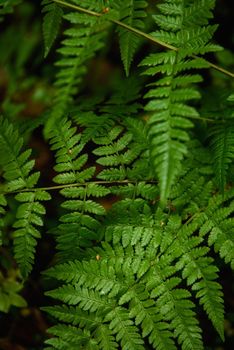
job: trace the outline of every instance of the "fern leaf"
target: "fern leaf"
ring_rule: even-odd
[[[116,307],[106,315],[105,321],[109,321],[110,322],[109,326],[112,331],[116,336],[117,341],[120,341],[122,349],[125,350],[129,349],[130,350],[139,350],[144,349],[144,343],[139,334],[136,327],[133,322],[129,318],[128,313],[126,309],[122,307]]]
[[[54,338],[46,340],[46,344],[52,345],[54,350],[55,349],[66,349],[66,350],[70,349],[74,350],[78,348],[83,347],[89,340],[89,333],[88,331],[85,335],[83,331],[75,326],[59,325],[58,326],[54,326],[50,328],[50,333],[56,336],[59,336],[59,338]]]
[[[214,155],[214,163],[215,175],[216,181],[221,191],[224,192],[224,188],[226,184],[226,180],[229,166],[232,161],[234,157],[234,132],[233,123],[224,122],[220,126],[220,123],[217,127],[213,127],[210,133],[211,141],[210,143],[211,149]]]
[[[43,8],[41,13],[45,13],[43,20],[43,33],[45,49],[44,57],[46,57],[48,54],[58,34],[63,13],[62,8],[59,6],[54,2],[50,0],[43,0],[42,3]]]
[[[182,349],[203,349],[201,337],[201,330],[195,317],[195,314],[193,310],[194,306],[193,302],[189,299],[191,294],[187,290],[180,288],[176,288],[180,282],[180,278],[167,276],[167,280],[164,280],[165,277],[163,277],[165,269],[158,270],[156,267],[154,273],[155,283],[158,286],[152,290],[151,297],[157,298],[156,305],[159,309],[163,319],[170,320],[175,335],[182,347]],[[176,271],[172,266],[169,270],[170,275]]]
[[[16,216],[17,220],[13,225],[16,229],[14,233],[14,251],[16,260],[19,264],[22,275],[26,277],[31,271],[35,253],[35,248],[37,240],[40,236],[40,231],[34,226],[42,226],[43,222],[41,216],[45,214],[44,206],[40,204],[40,201],[49,200],[51,196],[47,193],[38,191],[32,192],[18,193],[15,197],[18,202],[23,202],[18,208]],[[14,129],[12,124],[2,118],[1,117],[0,122],[0,156],[4,172],[3,176],[7,181],[6,187],[8,191],[20,190],[24,188],[31,189],[36,185],[40,174],[36,173],[30,174],[31,171],[34,165],[34,161],[30,160],[31,150],[27,150],[21,153],[21,149],[24,141],[19,136],[18,131]]]
[[[103,130],[103,134],[100,134],[92,140],[99,146],[92,152],[99,157],[96,162],[100,164],[105,168],[98,174],[98,178],[108,181],[112,181],[121,180],[128,178],[135,178],[135,173],[134,171],[138,165],[139,157],[141,161],[145,151],[146,147],[144,141],[143,137],[138,144],[138,140],[133,139],[134,134],[126,132],[124,136],[120,134],[125,130],[121,125],[116,125],[109,130],[107,135],[107,130]],[[144,126],[140,123],[138,125],[139,129]],[[144,166],[148,166],[147,161],[144,162]],[[131,123],[128,118],[129,128]],[[141,136],[142,134],[142,128],[141,130]]]
[[[124,23],[138,29],[143,30],[144,26],[143,18],[146,17],[145,9],[147,5],[147,2],[140,0],[131,0],[123,1],[119,0],[117,4],[119,8],[120,14],[120,20]],[[128,77],[130,66],[132,61],[137,48],[139,47],[140,40],[137,36],[126,30],[122,28],[118,28],[120,47],[121,56],[126,74]]]
[[[3,242],[2,229],[4,226],[4,222],[3,215],[5,214],[5,210],[4,208],[7,204],[5,197],[3,194],[0,194],[0,246],[1,246]]]
[[[92,178],[95,171],[95,167],[88,167],[83,170],[88,158],[86,154],[79,155],[85,146],[81,141],[81,134],[76,132],[76,127],[72,127],[71,122],[65,120],[61,120],[51,133],[51,148],[56,151],[56,161],[55,170],[60,173],[54,177],[54,181],[59,184],[77,184],[77,187],[66,188],[61,190],[61,194],[67,199],[62,205],[69,213],[62,215],[61,220],[57,234],[57,239],[59,254],[62,259],[66,260],[79,259],[82,253],[82,249],[86,246],[91,245],[93,239],[98,239],[98,232],[100,224],[96,217],[105,215],[105,210],[101,205],[90,199],[90,197],[100,197],[109,193],[104,188],[100,186],[81,184]]]
[[[153,302],[150,298],[148,294],[144,289],[143,285],[139,286],[133,290],[133,296],[131,300],[130,307],[130,317],[134,317],[136,325],[141,324],[142,330],[142,336],[144,337],[149,336],[149,341],[152,345],[154,349],[163,350],[175,350],[176,347],[172,338],[173,336],[172,332],[170,332],[168,323],[162,321],[159,313]]]
[[[230,263],[232,268],[234,268],[234,241],[232,233],[233,227],[234,222],[232,217],[230,217],[232,214],[234,209],[233,196],[233,191],[231,190],[224,193],[224,196],[218,195],[210,199],[209,204],[207,208],[204,212],[202,216],[202,224],[200,228],[200,234],[203,235],[209,234],[208,239],[209,245],[214,245],[215,251],[220,253],[220,257],[224,259],[226,263]]]
[[[74,12],[64,15],[64,19],[69,22],[71,27],[65,30],[65,39],[62,43],[62,47],[58,50],[61,55],[61,57],[56,64],[59,69],[57,74],[55,83],[56,89],[53,106],[50,117],[47,122],[45,132],[48,137],[50,131],[53,127],[54,123],[62,117],[66,111],[67,108],[72,101],[72,97],[77,93],[79,84],[80,84],[82,78],[86,72],[86,63],[94,56],[96,52],[102,48],[103,44],[103,40],[106,34],[105,30],[105,25],[100,23],[98,18]]]
[[[19,264],[22,275],[25,277],[28,275],[32,268],[35,252],[35,248],[37,243],[37,239],[41,237],[40,233],[37,227],[43,225],[42,215],[45,215],[45,210],[44,206],[39,201],[45,200],[49,200],[50,196],[47,192],[39,191],[31,192],[20,193],[16,195],[15,199],[22,203],[18,208],[16,216],[17,220],[14,224],[14,228],[16,228],[14,235],[14,248],[15,256],[16,260]]]
[[[224,316],[223,295],[220,284],[217,282],[218,274],[217,275],[218,269],[214,264],[214,260],[206,255],[208,254],[209,248],[200,246],[202,239],[198,237],[192,237],[191,235],[197,228],[197,224],[192,224],[183,227],[178,233],[177,240],[178,247],[173,246],[172,249],[176,249],[177,253],[181,250],[181,256],[176,266],[183,269],[182,277],[187,279],[188,285],[192,285],[192,290],[196,291],[196,297],[203,306],[206,313],[223,340],[224,336]]]
[[[104,296],[100,296],[100,294],[93,290],[89,290],[84,287],[84,288],[76,286],[69,285],[65,285],[54,290],[46,293],[48,296],[53,297],[60,300],[69,305],[79,305],[82,310],[87,311],[93,312],[99,310],[104,310],[113,307],[113,301],[109,300]]]
[[[187,130],[194,125],[189,118],[197,118],[198,114],[196,110],[188,105],[188,101],[199,98],[199,95],[194,88],[186,84],[196,82],[198,78],[196,74],[187,76],[182,72],[192,69],[199,69],[207,66],[206,62],[201,58],[190,58],[191,55],[201,53],[208,44],[216,27],[207,25],[207,18],[210,18],[212,9],[214,5],[214,1],[210,1],[206,4],[202,3],[202,10],[200,7],[200,1],[190,2],[185,6],[182,1],[178,1],[176,4],[166,1],[158,7],[162,14],[154,16],[154,19],[161,29],[151,34],[158,39],[173,45],[180,49],[174,53],[173,51],[162,53],[158,53],[151,55],[140,64],[148,67],[145,74],[152,75],[160,73],[163,77],[156,82],[152,84],[153,88],[144,97],[153,99],[146,106],[146,110],[151,112],[151,117],[149,121],[149,137],[152,162],[156,173],[160,181],[160,188],[161,202],[165,205],[167,199],[170,193],[171,187],[175,180],[176,176],[180,173],[181,163],[187,152],[187,148],[186,144],[190,138]],[[196,24],[187,22],[193,12],[196,14],[197,9],[201,15]]]
[[[111,330],[109,328],[106,324],[103,324],[99,326],[95,332],[95,338],[97,339],[98,343],[99,349],[108,350],[114,350],[118,348],[118,344],[116,343],[115,338],[112,334]]]

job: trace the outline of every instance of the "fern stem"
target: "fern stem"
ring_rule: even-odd
[[[108,22],[109,21],[121,27],[150,41],[155,44],[159,45],[172,50],[175,51],[180,50],[176,47],[166,43],[146,33],[128,25],[120,21],[108,18]],[[59,4],[87,14],[93,16],[100,17],[104,15],[104,14],[92,11],[73,4],[71,4],[65,1],[59,0],[51,0]],[[234,78],[234,73],[231,72],[207,60],[205,60],[208,65],[212,68],[220,72],[233,78]],[[199,57],[194,55],[193,55],[193,57]]]
[[[136,184],[138,183],[134,180],[127,180],[105,181],[100,180],[98,181],[93,181],[81,183],[76,183],[60,185],[44,187],[31,188],[21,189],[14,191],[3,191],[5,190],[0,191],[0,194],[5,194],[18,193],[27,192],[46,191],[60,190],[61,189],[73,187],[86,186],[89,184],[109,185],[122,184]],[[149,184],[156,184],[159,182],[155,180],[146,181],[143,180],[138,182],[145,182]]]

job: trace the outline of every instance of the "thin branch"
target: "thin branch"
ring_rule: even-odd
[[[175,51],[180,50],[176,47],[166,43],[156,38],[151,35],[132,27],[122,22],[117,20],[111,19],[107,17],[107,20],[123,28],[152,42],[155,44],[159,45],[172,50]],[[58,4],[71,8],[80,12],[82,12],[92,16],[100,17],[104,15],[104,14],[92,11],[73,4],[71,4],[65,1],[59,0],[51,0]],[[220,72],[233,78],[234,78],[234,73],[231,72],[207,60],[205,60],[208,65],[212,68]],[[197,56],[192,56],[195,57],[199,57]]]
[[[13,191],[0,191],[1,194],[6,194],[4,195],[26,192],[46,191],[51,191],[74,187],[86,186],[90,184],[109,185],[133,184],[137,184],[139,182],[145,182],[149,184],[156,184],[159,182],[155,180],[143,181],[145,180],[139,181],[131,180],[103,181],[99,180],[101,181],[93,181],[81,183],[77,183],[60,185],[44,187],[31,188],[21,189]]]

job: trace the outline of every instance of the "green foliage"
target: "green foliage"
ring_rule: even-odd
[[[217,26],[210,23],[215,0],[164,0],[155,7],[148,0],[108,1],[75,0],[71,2],[43,0],[43,33],[46,56],[54,44],[61,26],[62,40],[55,56],[57,73],[55,79],[49,62],[44,74],[48,82],[55,81],[50,95],[50,86],[46,88],[52,105],[33,121],[17,114],[21,109],[8,107],[4,116],[0,118],[0,174],[2,182],[0,189],[0,249],[9,252],[11,263],[1,260],[0,285],[0,311],[7,312],[11,305],[23,307],[27,304],[19,294],[22,286],[15,277],[4,277],[9,264],[16,264],[21,278],[26,279],[32,271],[37,245],[43,223],[56,243],[56,255],[51,251],[50,266],[43,274],[48,300],[44,309],[55,324],[47,331],[53,336],[46,339],[46,349],[72,350],[78,349],[113,350],[117,349],[196,350],[204,349],[203,332],[200,322],[204,315],[224,342],[224,295],[220,277],[224,264],[234,268],[234,192],[233,188],[234,156],[233,103],[232,83],[206,71],[212,86],[204,92],[199,84],[203,81],[202,69],[215,68],[229,75],[233,74],[208,62],[203,56],[221,49],[210,42]],[[117,25],[117,38],[126,76],[143,38],[163,46],[165,51],[153,51],[147,46],[140,67],[146,67],[143,78],[139,78],[136,65],[134,75],[124,79],[116,66],[115,59],[109,64],[108,40],[113,40],[113,47],[117,47],[113,25]],[[53,163],[53,171],[41,170],[42,180],[34,159],[35,152],[25,147],[35,131],[45,136],[46,152]],[[151,35],[141,32],[145,25],[153,28]],[[44,202],[50,200],[51,206],[47,217]],[[217,88],[221,82],[226,89],[221,93]],[[143,109],[143,98],[149,100]],[[7,12],[14,3],[8,2]],[[54,305],[50,298],[57,300]]]
[[[56,151],[56,164],[55,169],[59,174],[55,176],[54,181],[59,184],[73,184],[76,186],[61,189],[61,193],[66,199],[61,206],[69,213],[64,214],[60,219],[61,223],[58,228],[57,236],[58,250],[60,250],[60,255],[62,259],[68,260],[72,257],[77,259],[82,253],[82,248],[88,246],[92,246],[92,240],[98,239],[98,228],[101,226],[96,217],[104,214],[106,210],[99,204],[94,201],[89,197],[101,197],[108,194],[109,190],[99,185],[93,184],[86,184],[93,176],[95,171],[95,167],[87,167],[82,170],[88,159],[87,153],[80,154],[86,144],[80,142],[81,134],[76,134],[76,128],[71,126],[71,122],[64,120],[60,120],[60,126],[55,127],[51,134],[51,149]]]
[[[3,217],[6,212],[4,208],[7,204],[5,197],[3,194],[0,194],[0,247],[2,244],[2,229],[4,226],[4,222]]]
[[[14,277],[16,276],[9,276],[8,278],[4,278],[1,272],[0,273],[0,312],[4,312],[5,313],[9,312],[9,310],[11,306],[20,307],[26,307],[27,303],[23,297],[18,294],[22,288],[22,284],[20,284]]]
[[[215,125],[211,128],[209,136],[210,140],[210,146],[212,151],[214,155],[214,168],[216,176],[216,181],[221,191],[224,192],[224,189],[227,182],[227,176],[230,165],[233,159],[234,153],[234,129],[233,124],[234,110],[233,106],[232,95],[231,94],[228,98],[226,103],[220,102],[221,106],[217,106],[217,110],[215,114],[213,111],[213,115],[217,114],[222,116],[222,123]]]
[[[49,0],[44,0],[42,3],[43,6],[42,13],[45,13],[43,21],[43,33],[45,48],[45,52],[44,56],[46,57],[48,54],[58,34],[63,13],[62,9],[55,3]]]
[[[69,22],[70,26],[64,33],[65,38],[62,42],[62,46],[58,51],[60,54],[60,59],[56,62],[56,66],[59,67],[56,77],[55,85],[56,87],[54,99],[50,118],[47,124],[46,132],[49,132],[52,128],[55,122],[66,113],[69,105],[72,101],[72,97],[77,94],[78,88],[87,69],[86,68],[87,63],[95,54],[99,50],[103,47],[103,41],[106,34],[106,25],[98,18],[86,15],[80,15],[80,13],[74,11],[68,13],[63,16],[65,21]],[[83,4],[83,6],[87,5],[88,1]]]
[[[26,277],[31,271],[35,253],[36,239],[40,237],[40,231],[34,226],[42,226],[43,222],[41,216],[45,214],[45,207],[39,202],[50,199],[50,196],[47,192],[39,190],[31,193],[29,189],[33,189],[37,183],[40,174],[37,172],[30,174],[35,162],[29,159],[32,151],[29,149],[22,152],[23,139],[19,135],[18,131],[14,129],[12,124],[2,117],[0,118],[0,164],[3,169],[3,176],[6,182],[5,188],[6,192],[14,192],[20,190],[27,189],[27,192],[23,192],[16,194],[15,199],[21,203],[18,208],[16,215],[16,220],[13,226],[16,230],[14,232],[14,256],[19,265],[23,277]]]
[[[124,1],[120,0],[116,2],[119,9],[120,15],[120,20],[124,23],[133,27],[140,30],[144,29],[144,22],[143,20],[146,15],[145,9],[147,6],[147,2],[140,0],[130,0]],[[135,53],[139,45],[140,38],[126,30],[122,28],[118,28],[121,57],[123,62],[125,71],[127,76],[129,75],[129,69]]]
[[[140,64],[148,67],[145,74],[152,76],[160,73],[161,77],[151,84],[152,88],[148,92],[145,97],[151,99],[146,106],[146,110],[151,112],[149,135],[151,146],[151,154],[153,165],[158,176],[160,183],[161,200],[164,204],[169,195],[171,187],[180,171],[181,167],[181,163],[187,151],[186,143],[189,139],[188,129],[193,126],[191,119],[199,117],[199,115],[195,108],[188,105],[188,101],[200,98],[200,93],[191,85],[198,82],[202,79],[199,75],[189,73],[192,70],[204,68],[208,65],[202,58],[194,57],[197,54],[203,54],[207,52],[215,50],[214,46],[209,44],[209,42],[216,28],[216,25],[209,25],[207,19],[212,17],[211,11],[214,6],[214,0],[206,2],[202,1],[188,2],[184,7],[184,1],[177,1],[174,5],[170,0],[158,6],[161,14],[154,16],[154,20],[161,29],[151,34],[157,38],[176,47],[177,51],[170,51],[161,53],[151,54]]]
[[[65,305],[45,309],[58,319],[73,324],[75,309],[78,313],[89,312],[91,319],[99,317],[102,324],[107,325],[121,347],[127,349],[144,348],[144,342],[145,336],[155,349],[176,349],[173,339],[177,338],[183,349],[202,349],[201,331],[194,313],[194,304],[192,300],[192,294],[203,307],[223,339],[223,304],[221,287],[217,280],[217,269],[212,258],[208,256],[209,248],[202,229],[201,236],[197,236],[196,232],[197,228],[196,219],[189,224],[183,224],[177,214],[166,215],[158,208],[156,212],[149,207],[146,201],[139,199],[125,199],[114,206],[103,223],[102,228],[105,239],[101,247],[88,251],[87,258],[83,261],[71,261],[48,270],[46,274],[66,283],[57,289],[47,294],[52,297],[61,300]],[[183,279],[187,280],[187,285],[191,292],[181,286]],[[93,331],[89,336],[95,338],[97,325],[93,325]],[[85,333],[86,323],[80,323],[81,330]]]
[[[0,0],[0,22],[1,22],[6,14],[9,14],[13,12],[14,11],[14,7],[22,2],[22,0]]]

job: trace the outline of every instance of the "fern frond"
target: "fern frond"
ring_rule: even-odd
[[[41,216],[45,214],[45,208],[39,201],[49,200],[50,196],[46,191],[21,192],[15,196],[16,200],[23,203],[18,208],[16,216],[17,220],[13,225],[16,229],[14,233],[14,251],[16,260],[19,265],[23,277],[26,277],[31,271],[35,253],[35,248],[37,240],[40,236],[40,231],[34,226],[42,226],[43,222]],[[31,154],[31,150],[21,151],[23,143],[23,139],[19,135],[17,130],[14,130],[13,125],[2,118],[0,120],[0,156],[2,165],[4,172],[3,176],[7,182],[5,186],[7,191],[11,192],[25,188],[30,190],[36,185],[40,174],[38,172],[30,174],[34,164],[34,160],[28,160]]]
[[[233,190],[230,190],[226,192],[225,191],[223,196],[217,195],[210,199],[209,204],[206,209],[197,220],[201,220],[200,223],[200,234],[203,236],[208,234],[208,242],[210,246],[213,245],[216,252],[219,252],[220,256],[224,259],[226,263],[230,263],[232,268],[234,268],[234,238],[232,233],[234,222],[232,215],[234,208],[234,204],[233,199],[234,195]]]
[[[139,121],[139,123],[134,123],[133,119],[128,118],[126,125],[127,128],[132,129],[131,132],[127,132],[126,128],[120,125],[116,125],[110,129],[106,130],[92,140],[99,146],[93,152],[97,157],[98,155],[97,163],[103,166],[104,170],[99,173],[97,177],[103,180],[112,181],[128,179],[135,179],[136,172],[140,178],[140,167],[143,166],[145,171],[149,167],[148,158],[145,157],[146,148],[144,123]],[[135,140],[134,135],[137,131],[138,127],[138,139]],[[142,177],[145,178],[145,172],[142,171]],[[139,138],[139,134],[141,135],[141,139]],[[148,175],[150,178],[150,170]],[[123,135],[124,129],[126,131]]]
[[[43,34],[45,50],[44,56],[45,58],[48,54],[58,34],[63,14],[63,9],[54,2],[50,0],[43,0],[42,3],[43,8],[41,12],[45,14],[43,20]]]
[[[47,134],[54,124],[55,120],[59,120],[66,112],[67,107],[72,101],[73,96],[77,95],[78,87],[82,78],[86,72],[86,67],[87,63],[95,54],[99,50],[103,47],[103,40],[106,34],[105,24],[97,18],[76,12],[71,12],[63,16],[64,18],[70,24],[70,28],[66,29],[64,33],[65,38],[62,42],[62,47],[57,51],[61,54],[61,58],[56,62],[56,66],[59,67],[55,84],[56,88],[51,115],[46,126]]]
[[[42,310],[45,311],[52,316],[62,322],[63,322],[74,325],[75,326],[84,327],[84,326],[88,328],[88,329],[92,329],[94,326],[98,326],[101,322],[101,317],[97,315],[90,315],[88,311],[81,310],[78,306],[68,306],[64,305],[60,306],[58,305],[56,306],[51,306],[43,307]]]
[[[175,350],[176,347],[172,338],[172,334],[170,331],[167,323],[162,321],[159,311],[155,306],[154,302],[150,298],[150,296],[143,285],[139,285],[134,289],[132,291],[132,298],[130,304],[130,317],[134,317],[136,325],[141,324],[142,330],[142,336],[144,337],[148,336],[150,345],[151,343],[154,349],[163,350]]]
[[[148,338],[154,349],[176,349],[173,338],[177,338],[183,349],[202,349],[201,332],[193,310],[194,306],[189,292],[180,287],[181,278],[177,277],[180,268],[175,266],[175,260],[179,253],[172,255],[169,249],[174,241],[173,235],[182,224],[175,218],[171,217],[171,222],[164,227],[158,220],[165,220],[164,214],[158,213],[158,218],[154,217],[153,213],[143,200],[124,200],[115,205],[115,211],[108,214],[103,226],[106,241],[112,243],[113,249],[109,244],[103,243],[102,248],[92,249],[86,255],[85,261],[70,262],[50,269],[47,274],[66,283],[66,284],[47,294],[60,300],[66,305],[54,308],[54,313],[61,321],[63,312],[67,321],[74,320],[75,324],[74,312],[78,306],[81,311],[90,312],[91,318],[100,316],[100,322],[108,326],[121,348],[131,349],[144,348],[144,338]],[[161,243],[163,237],[167,238],[168,234],[172,239],[166,243]],[[147,229],[147,225],[151,225],[151,232]],[[53,308],[48,311],[53,314]],[[98,259],[94,256],[98,253]],[[162,246],[163,251],[159,252]],[[137,328],[141,326],[141,331]]]
[[[110,311],[106,316],[104,320],[110,322],[109,326],[113,333],[116,334],[116,340],[120,342],[122,350],[139,350],[144,349],[144,342],[140,336],[136,326],[135,326],[133,321],[129,319],[128,311],[124,308],[119,306]]]
[[[110,299],[105,296],[101,295],[98,291],[90,290],[84,287],[75,286],[69,285],[65,285],[54,290],[46,293],[49,296],[55,298],[64,302],[70,305],[79,305],[82,310],[87,311],[93,312],[98,311],[111,309],[114,305],[114,302]]]
[[[149,122],[149,136],[152,162],[160,182],[160,188],[161,200],[164,205],[169,195],[171,187],[175,180],[176,176],[180,173],[182,161],[187,152],[187,148],[186,144],[190,138],[187,130],[193,126],[193,124],[190,119],[198,117],[198,113],[195,108],[188,105],[188,101],[199,98],[199,93],[189,84],[194,83],[202,79],[197,75],[193,74],[188,76],[184,72],[193,69],[198,69],[206,67],[206,62],[201,58],[189,58],[192,55],[204,52],[217,26],[211,26],[207,24],[207,20],[210,16],[210,12],[214,5],[214,1],[202,2],[202,11],[200,7],[200,1],[188,2],[185,7],[183,1],[177,1],[174,5],[169,1],[164,1],[159,7],[161,14],[152,16],[161,29],[151,34],[161,40],[173,45],[179,50],[153,54],[142,61],[141,65],[148,66],[145,74],[154,75],[159,73],[163,76],[157,81],[151,85],[152,87],[145,97],[152,99],[146,106],[146,110],[152,113]],[[192,12],[196,15],[197,8],[199,10],[200,16],[196,23],[188,21]]]
[[[201,246],[203,239],[192,235],[197,229],[197,224],[191,223],[193,224],[185,225],[179,230],[176,241],[169,249],[177,251],[177,255],[181,254],[177,266],[178,268],[183,270],[182,275],[183,279],[187,279],[187,283],[192,286],[192,290],[196,291],[196,295],[214,326],[223,340],[224,336],[224,317],[223,296],[220,285],[217,281],[218,275],[218,270],[212,258],[207,256],[209,248],[205,246]]]
[[[0,194],[0,246],[1,246],[3,242],[2,229],[4,226],[4,222],[3,217],[5,213],[6,212],[4,208],[7,204],[7,202],[4,195],[2,194]]]
[[[141,30],[144,28],[144,24],[143,20],[146,15],[145,9],[147,6],[147,2],[142,0],[129,0],[125,1],[119,0],[114,5],[119,9],[120,15],[120,20],[124,23],[133,27]],[[121,57],[127,77],[128,76],[131,63],[133,59],[135,53],[139,45],[140,40],[137,36],[126,30],[122,28],[118,28]]]
[[[0,119],[0,150],[1,164],[3,168],[4,172],[3,176],[7,181],[7,191],[13,191],[18,190],[24,188],[32,188],[38,182],[39,173],[34,173],[33,175],[29,175],[34,165],[34,161],[30,161],[28,160],[31,153],[30,149],[26,151],[21,154],[21,150],[23,143],[23,139],[19,137],[18,131],[14,129],[12,124],[2,117]]]
[[[86,346],[88,341],[89,341],[90,335],[90,331],[85,333],[80,329],[74,326],[61,325],[57,325],[50,328],[50,333],[54,335],[55,336],[59,336],[59,338],[56,337],[46,340],[46,344],[53,346],[52,350],[53,349],[62,349],[67,350],[69,349],[74,350],[78,348],[84,349],[83,348],[83,346]]]
[[[225,122],[214,127],[212,129],[210,133],[211,141],[210,143],[211,149],[214,155],[214,161],[215,175],[216,181],[221,191],[224,192],[224,188],[226,184],[227,173],[230,165],[234,158],[234,134],[233,121]]]
[[[30,192],[20,193],[15,196],[16,200],[22,203],[19,207],[16,214],[16,221],[13,226],[16,230],[14,232],[14,248],[15,256],[16,260],[19,264],[22,275],[25,277],[29,274],[32,268],[33,263],[35,254],[35,248],[37,243],[37,239],[41,237],[40,233],[37,227],[43,226],[43,221],[41,216],[46,214],[44,206],[40,202],[51,198],[47,192],[43,191],[36,191],[34,192]]]
[[[97,340],[99,348],[105,350],[114,350],[118,348],[118,345],[113,335],[112,336],[112,332],[106,324],[101,324],[97,329],[95,332],[95,337]]]
[[[98,239],[98,231],[101,225],[96,217],[105,215],[105,209],[98,203],[89,197],[101,197],[107,195],[110,191],[100,185],[90,184],[83,184],[92,178],[95,172],[95,167],[91,166],[83,169],[87,161],[88,157],[86,153],[80,154],[85,145],[81,139],[81,134],[76,132],[76,127],[72,127],[70,122],[66,120],[61,120],[51,133],[51,148],[56,151],[56,164],[54,168],[59,174],[54,177],[54,181],[59,184],[78,184],[78,187],[65,188],[61,190],[61,194],[67,199],[61,206],[69,212],[60,217],[61,222],[57,236],[58,247],[60,257],[66,260],[79,259],[83,248],[84,247],[92,244],[92,240]]]
[[[182,218],[186,220],[190,217],[199,213],[200,209],[205,207],[208,205],[209,199],[212,194],[212,192],[214,185],[211,179],[206,179],[205,175],[200,173],[202,169],[202,163],[198,162],[196,170],[184,167],[184,170],[179,178],[178,183],[173,186],[171,192],[170,199],[171,197],[171,205],[180,213]],[[205,166],[205,170],[211,168],[209,165],[209,168]],[[194,165],[196,161],[193,159]],[[188,164],[185,159],[185,164]],[[202,148],[200,151],[202,152]]]
[[[8,313],[11,306],[20,307],[24,307],[28,306],[26,301],[19,293],[23,287],[21,283],[18,282],[15,278],[11,276],[7,277],[3,276],[2,272],[0,272],[0,312]]]
[[[201,337],[201,330],[195,317],[195,312],[193,311],[194,305],[190,299],[191,295],[187,290],[180,288],[176,288],[180,283],[182,279],[172,276],[176,273],[176,269],[169,265],[167,269],[163,266],[165,261],[162,257],[162,266],[154,267],[151,278],[148,283],[151,283],[151,288],[155,286],[151,293],[151,298],[157,298],[156,302],[156,306],[160,311],[161,317],[165,320],[170,320],[172,328],[176,337],[181,345],[183,349],[203,349]]]

